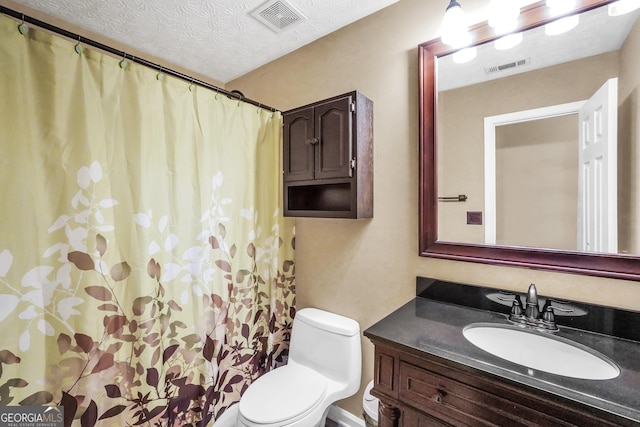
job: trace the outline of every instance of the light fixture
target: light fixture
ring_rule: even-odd
[[[545,34],[550,36],[562,34],[567,32],[574,28],[578,25],[579,21],[579,15],[576,14],[571,16],[565,17],[549,23],[545,25]]]
[[[640,1],[636,0],[619,0],[615,2],[608,5],[608,12],[609,16],[618,16],[626,14],[631,12],[639,8],[640,8]]]
[[[500,50],[507,50],[519,44],[523,39],[522,33],[513,33],[515,34],[510,34],[502,37],[494,41],[494,45],[495,49]]]
[[[574,10],[576,4],[576,0],[546,0],[546,4],[551,10],[551,16],[557,16]]]
[[[454,63],[460,64],[468,62],[474,59],[477,55],[477,49],[474,45],[473,47],[465,48],[457,51],[452,55],[452,59]]]
[[[497,34],[505,34],[514,30],[517,25],[517,20],[520,14],[520,7],[518,1],[510,0],[491,0],[489,8],[489,15],[488,24],[494,29]]]
[[[459,3],[455,0],[450,0],[450,2],[443,18],[441,32],[441,38],[442,42],[454,48],[461,48],[471,43],[471,36],[468,30],[465,15]]]

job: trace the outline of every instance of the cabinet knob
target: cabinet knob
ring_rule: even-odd
[[[319,143],[319,138],[313,138],[308,140],[305,142],[309,145],[314,145],[318,143]]]
[[[437,392],[433,395],[431,399],[435,402],[438,403],[442,403],[442,402],[444,398],[445,394],[443,391],[439,390],[437,390]]]

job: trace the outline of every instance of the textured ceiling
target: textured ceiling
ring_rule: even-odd
[[[220,82],[225,83],[338,29],[396,2],[398,0],[288,0],[308,19],[278,33],[271,30],[251,16],[252,11],[263,4],[264,0],[27,0],[14,0],[19,3],[134,48],[145,53],[193,71]]]

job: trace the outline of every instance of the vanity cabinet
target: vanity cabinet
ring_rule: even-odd
[[[373,216],[373,102],[356,91],[283,112],[283,158],[284,216],[351,218],[369,218]]]
[[[408,351],[389,343],[372,340],[375,346],[374,373],[374,387],[371,393],[380,399],[379,427],[468,426],[605,426],[638,425],[633,422],[609,413],[503,379],[428,353]]]

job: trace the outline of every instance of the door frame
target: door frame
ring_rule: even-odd
[[[580,109],[588,100],[583,100],[574,102],[533,109],[519,111],[498,115],[485,117],[484,122],[484,185],[485,215],[484,244],[496,245],[496,220],[496,127],[500,126],[556,117],[573,114],[577,114]]]

